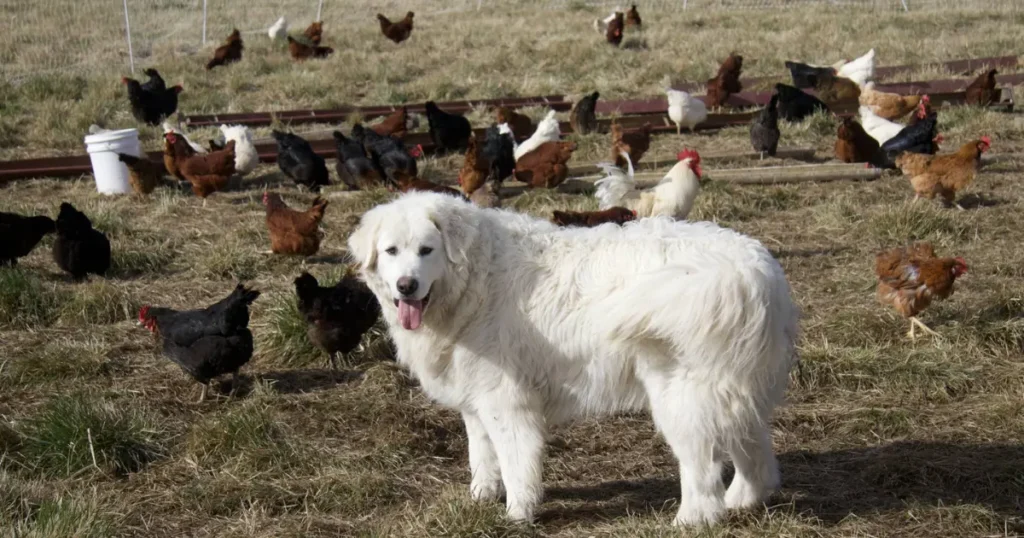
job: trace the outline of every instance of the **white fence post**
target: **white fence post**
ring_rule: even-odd
[[[130,69],[133,76],[135,74],[134,65],[133,49],[132,44],[130,26],[127,2],[127,0],[123,0],[127,42],[129,55]]]
[[[317,14],[316,21],[322,21],[322,14],[323,0],[319,0]]]
[[[203,0],[203,14],[202,37],[202,43],[205,47],[207,40],[207,0]]]
[[[909,12],[909,9],[906,0],[900,0],[903,8],[905,12]]]

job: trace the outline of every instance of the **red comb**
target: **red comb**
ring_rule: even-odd
[[[982,136],[981,139],[981,141],[987,145],[991,146],[991,140],[989,136]]]
[[[677,160],[681,161],[687,159],[691,159],[694,164],[700,164],[700,158],[699,154],[696,150],[686,149],[685,148],[677,154]]]
[[[921,102],[928,104],[930,103],[930,97],[926,94],[921,97]]]

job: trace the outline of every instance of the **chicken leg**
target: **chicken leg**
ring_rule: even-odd
[[[204,383],[202,386],[201,393],[199,398],[198,403],[202,403],[205,399],[207,393],[208,385]]]

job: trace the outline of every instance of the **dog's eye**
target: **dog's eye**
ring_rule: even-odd
[[[434,249],[431,247],[421,247],[419,250],[419,256],[426,256],[433,252]]]
[[[384,251],[389,255],[393,255],[392,256],[396,255],[398,251],[397,247],[392,246],[388,248]]]

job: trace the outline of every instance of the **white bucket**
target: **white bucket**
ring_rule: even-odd
[[[108,131],[86,136],[84,139],[91,162],[98,192],[102,194],[126,194],[131,192],[129,180],[129,173],[126,165],[119,160],[118,153],[140,156],[141,152],[137,130],[133,128],[120,130]]]

